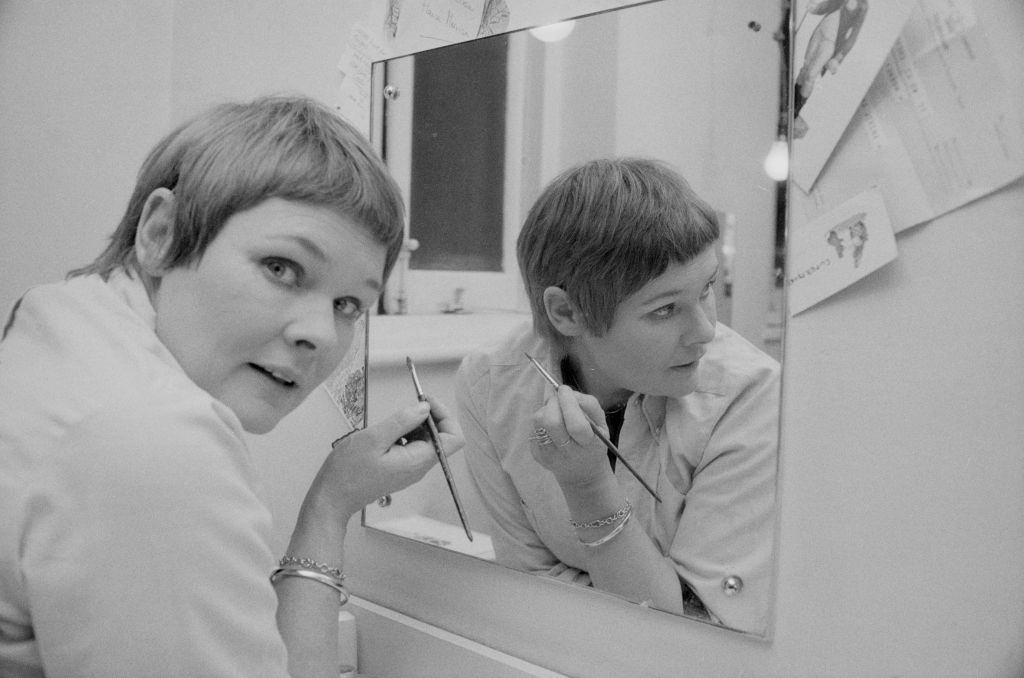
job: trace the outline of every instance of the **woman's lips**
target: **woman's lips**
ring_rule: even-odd
[[[250,367],[284,387],[293,388],[297,385],[296,381],[290,378],[287,374],[272,368],[267,368],[254,363],[249,363]]]

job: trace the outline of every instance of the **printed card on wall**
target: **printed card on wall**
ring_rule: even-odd
[[[894,232],[880,192],[874,188],[858,195],[792,233],[788,267],[788,306],[790,315],[798,314],[868,275],[896,258],[897,252]]]

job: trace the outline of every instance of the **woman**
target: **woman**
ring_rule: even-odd
[[[530,211],[518,240],[518,258],[533,316],[533,325],[509,337],[497,350],[469,355],[460,368],[456,392],[470,475],[492,519],[491,532],[498,561],[515,568],[580,582],[674,613],[697,615],[749,632],[765,633],[768,623],[775,522],[774,511],[779,379],[779,364],[717,320],[713,286],[719,271],[715,245],[719,231],[714,213],[668,166],[642,158],[589,161],[562,174],[547,187]],[[658,502],[593,433],[587,416],[603,427],[624,457],[659,496]],[[561,385],[556,391],[545,383],[525,355],[534,356]]]
[[[264,98],[251,103],[222,105],[176,129],[156,146],[144,163],[125,215],[103,254],[62,283],[33,288],[14,306],[0,348],[0,675],[337,676],[337,608],[347,597],[342,581],[343,543],[348,519],[371,500],[420,479],[436,459],[427,443],[392,444],[425,421],[430,405],[413,404],[382,422],[337,440],[305,497],[287,553],[278,561],[268,546],[270,514],[260,501],[243,432],[267,433],[333,371],[351,344],[357,319],[374,304],[395,261],[402,238],[402,203],[396,186],[361,135],[324,107],[300,98]],[[442,406],[434,406],[447,450],[456,451],[462,442]]]

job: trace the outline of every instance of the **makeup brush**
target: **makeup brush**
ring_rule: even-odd
[[[473,535],[469,527],[463,506],[457,493],[452,473],[440,438],[440,434],[432,414],[428,413],[425,423],[455,505],[458,515],[468,539],[473,542]],[[411,375],[418,400],[423,402],[427,400],[418,378],[415,366],[411,358],[407,357],[406,362]]]

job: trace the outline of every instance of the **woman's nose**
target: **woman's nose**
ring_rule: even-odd
[[[293,317],[284,329],[284,336],[290,344],[322,354],[327,354],[346,349],[351,333],[345,332],[335,316],[333,300],[307,299],[297,306]]]
[[[693,345],[710,343],[713,339],[715,334],[716,316],[713,309],[702,304],[696,306],[686,319],[682,339],[685,345]]]

